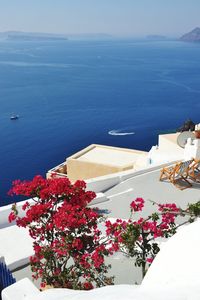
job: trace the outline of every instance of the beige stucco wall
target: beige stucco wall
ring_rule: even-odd
[[[115,173],[133,169],[137,161],[141,156],[145,161],[144,157],[146,157],[147,153],[143,151],[115,147],[107,146],[93,144],[67,158],[65,162],[59,165],[48,171],[47,175],[48,179],[51,173],[56,173],[58,177],[67,176],[73,182],[79,179],[85,180],[88,179]]]
[[[85,180],[87,179],[105,175],[114,173],[131,169],[133,168],[133,165],[129,165],[121,167],[118,167],[100,164],[84,161],[79,161],[71,158],[67,160],[67,166],[68,172],[67,174],[70,180],[73,181],[80,179]]]

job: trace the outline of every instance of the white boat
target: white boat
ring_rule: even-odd
[[[13,114],[10,116],[11,121],[12,120],[17,120],[19,117],[19,115]]]

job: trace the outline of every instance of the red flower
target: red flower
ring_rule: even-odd
[[[136,198],[135,200],[131,202],[130,206],[132,211],[138,212],[136,211],[142,211],[142,210],[144,206],[144,199],[142,198]]]
[[[85,290],[90,290],[94,288],[94,287],[91,282],[87,282],[87,281],[83,283],[83,286]]]
[[[16,220],[17,217],[15,213],[13,212],[10,213],[8,218],[9,222],[10,223],[15,220]]]
[[[46,287],[46,283],[42,282],[41,281],[40,288],[43,289]]]
[[[78,250],[81,250],[83,248],[83,244],[81,240],[78,238],[77,238],[73,241],[72,246],[72,247]]]
[[[153,262],[153,258],[147,258],[146,261],[147,262],[150,264]]]

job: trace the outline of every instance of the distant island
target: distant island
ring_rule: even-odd
[[[29,32],[15,31],[7,31],[5,32],[0,32],[0,40],[5,40],[16,41],[14,40],[21,41],[65,41],[69,39],[72,40],[106,40],[114,38],[111,35],[102,33],[86,34],[62,34],[42,33]]]
[[[62,40],[65,41],[69,39],[65,37],[58,37],[42,36],[37,36],[21,35],[8,35],[7,40],[11,40],[24,41],[60,41]]]
[[[8,31],[6,32],[0,32],[0,38],[4,40],[9,40],[28,41],[48,41],[51,40],[49,41],[57,40],[55,41],[62,40],[68,40],[68,37],[65,35],[58,34],[42,33],[23,32],[19,31]]]
[[[200,42],[200,28],[198,27],[196,27],[196,28],[189,32],[183,35],[180,39],[180,41],[191,42]]]

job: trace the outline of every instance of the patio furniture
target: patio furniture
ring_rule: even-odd
[[[193,163],[189,169],[188,175],[189,179],[191,179],[196,182],[197,180],[197,182],[200,181],[200,160],[194,160]]]
[[[172,183],[177,187],[182,190],[188,188],[192,186],[192,184],[187,180],[190,168],[194,160],[187,160],[189,161],[185,161],[177,163],[174,165],[173,166],[165,167],[161,170],[160,181],[164,180],[168,180]],[[180,184],[184,182],[187,185]]]

